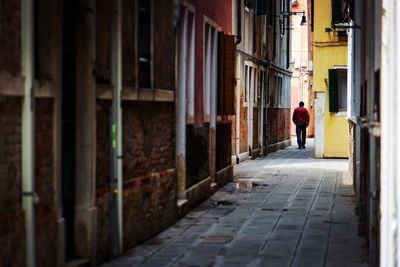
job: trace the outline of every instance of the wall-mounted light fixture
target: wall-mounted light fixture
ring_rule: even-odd
[[[302,26],[306,26],[307,24],[305,13],[304,11],[300,12],[281,12],[281,15],[284,16],[300,15],[302,15],[302,17],[300,25]]]

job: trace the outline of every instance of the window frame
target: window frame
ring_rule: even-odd
[[[329,102],[328,100],[329,108],[329,112],[335,114],[335,116],[347,116],[348,106],[347,100],[348,94],[347,96],[348,91],[347,80],[348,79],[347,66],[337,65],[336,65],[332,68],[328,70],[329,74],[328,84],[328,88]],[[345,89],[346,101],[346,108],[339,108],[339,94],[343,95],[343,91],[339,85],[339,72],[341,73],[345,73],[346,77]],[[337,107],[335,108],[332,101],[335,101],[331,99],[335,89],[336,91],[336,95]],[[332,77],[336,77],[336,81],[331,81]],[[333,87],[336,85],[336,88]]]
[[[213,65],[217,64],[218,60],[218,32],[221,31],[221,27],[213,20],[205,15],[203,15],[203,80],[203,84],[202,88],[203,96],[203,122],[210,122],[211,118],[211,91],[217,92],[218,80],[217,73],[215,70],[213,73]],[[212,86],[215,90],[210,90]]]
[[[244,84],[244,97],[243,106],[248,108],[250,101],[252,102],[252,106],[254,106],[254,88],[255,84],[254,80],[255,80],[256,66],[252,61],[246,60],[245,59],[244,66],[245,66],[244,71],[245,71],[244,75],[245,79]],[[246,66],[247,68],[247,73],[246,70]]]
[[[140,62],[139,47],[139,33],[140,25],[139,27],[140,22],[139,15],[140,10],[139,9],[139,1],[135,1],[135,13],[136,17],[135,22],[135,63],[137,67],[135,70],[136,82],[136,88],[148,90],[154,89],[154,62],[153,58],[154,54],[154,35],[153,37],[154,29],[154,20],[153,22],[154,14],[154,0],[148,0],[150,5],[150,60],[149,58],[150,64],[150,74],[149,72],[150,80],[150,88],[142,87],[140,85],[140,66],[141,60]]]

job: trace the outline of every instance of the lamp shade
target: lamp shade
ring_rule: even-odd
[[[306,17],[303,13],[302,18],[300,25],[303,26],[307,25]]]

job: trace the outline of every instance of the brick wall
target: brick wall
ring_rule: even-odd
[[[290,112],[290,108],[268,108],[268,113],[267,117],[268,123],[267,128],[268,126],[268,145],[276,144],[277,143],[290,139],[290,125],[291,121]]]
[[[21,209],[21,188],[22,186],[21,175],[21,106],[22,102],[20,98],[0,97],[0,121],[1,125],[0,130],[0,177],[3,177],[0,180],[0,212],[7,212]]]
[[[174,119],[175,114],[171,103],[162,103],[140,102],[135,103],[131,102],[124,102],[122,107],[123,111],[123,157],[124,167],[123,171],[124,179],[129,179],[172,168],[174,168],[174,164],[175,154],[174,149],[175,145],[174,136],[175,128]]]
[[[147,175],[126,181],[124,184],[124,248],[130,248],[145,241],[166,228],[176,221],[177,217],[176,198],[176,183],[175,172],[172,168],[161,172]]]
[[[21,7],[21,1],[0,0],[0,68],[0,72],[5,71],[10,73],[16,75],[20,73],[21,66],[20,65],[21,59],[20,32],[20,23],[21,15],[20,11]]]
[[[98,209],[97,216],[97,263],[103,262],[112,257],[111,240],[110,210],[110,199],[111,201],[110,188],[108,187],[103,187],[101,188],[97,188],[96,193],[96,205]]]
[[[124,101],[122,106],[123,114],[123,141],[124,211],[124,247],[129,248],[148,239],[171,224],[176,220],[176,187],[174,165],[175,154],[174,156],[175,112],[172,103],[136,102]],[[98,230],[97,259],[99,263],[111,258],[110,204],[109,173],[109,125],[111,101],[99,100],[97,104],[97,158],[96,205],[98,209]]]
[[[110,131],[109,127],[110,123],[111,101],[103,100],[98,100],[96,110],[96,119],[97,117],[96,126],[97,127],[96,134],[97,134],[96,139],[97,143],[96,144],[96,187],[107,187],[109,184],[110,171],[109,166],[109,157],[110,153],[109,149],[110,135]]]
[[[25,239],[24,214],[22,211],[21,186],[22,188],[21,173],[21,98],[0,97],[0,121],[1,125],[0,130],[0,200],[0,242],[1,246],[0,253],[0,266],[17,267],[25,265]]]
[[[57,214],[55,200],[55,193],[53,149],[53,137],[54,129],[53,125],[54,103],[53,99],[43,98],[35,99],[35,186],[35,190],[39,197],[40,201],[35,207],[36,217],[35,215],[36,230],[37,262],[38,266],[56,266],[57,258]]]

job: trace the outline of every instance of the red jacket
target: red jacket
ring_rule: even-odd
[[[308,125],[310,119],[309,118],[309,114],[306,108],[302,107],[298,107],[294,110],[292,120],[296,125],[301,123],[305,123]]]

